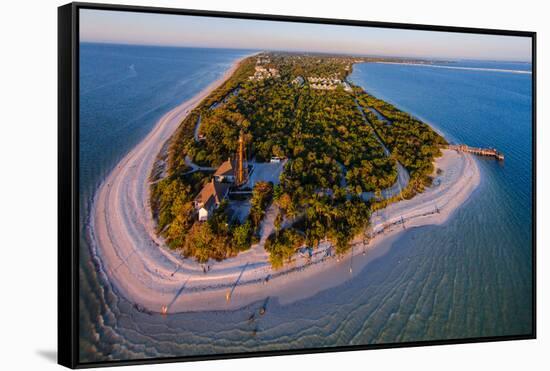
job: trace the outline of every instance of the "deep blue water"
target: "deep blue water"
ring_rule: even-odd
[[[525,334],[531,331],[531,209],[531,76],[525,74],[381,64],[358,64],[350,78],[368,91],[431,123],[450,140],[480,146],[494,146],[506,154],[505,163],[478,159],[483,181],[467,203],[445,224],[411,229],[401,235],[386,254],[368,264],[345,284],[319,293],[313,298],[282,306],[275,298],[270,301],[268,314],[252,325],[247,321],[251,311],[260,308],[261,302],[233,312],[179,314],[162,319],[139,312],[126,300],[115,295],[104,278],[96,273],[95,259],[91,257],[85,239],[81,239],[80,288],[80,355],[82,361],[141,358],[296,348]],[[249,53],[245,51],[82,44],[81,49],[81,122],[80,153],[82,226],[86,226],[88,201],[97,185],[122,156],[148,132],[160,116],[174,106],[191,97],[221,75],[235,59]],[[531,65],[507,63],[462,61],[451,66],[526,70]]]
[[[503,164],[490,159],[477,158],[483,182],[466,205],[444,227],[424,227],[405,235],[395,244],[403,248],[410,245],[436,256],[443,251],[445,264],[433,266],[431,270],[448,270],[448,263],[463,271],[453,279],[463,281],[463,285],[456,283],[448,287],[462,297],[464,304],[454,303],[453,312],[464,311],[462,321],[471,321],[471,325],[467,325],[455,332],[456,336],[473,336],[529,333],[531,328],[532,254],[532,122],[532,75],[498,71],[446,69],[411,65],[357,64],[350,79],[369,92],[430,123],[453,142],[483,147],[495,147],[506,155]],[[461,67],[530,71],[531,64],[466,61],[447,65]]]
[[[479,159],[486,179],[497,187],[499,195],[509,208],[504,214],[499,212],[499,217],[508,217],[516,219],[523,228],[512,228],[512,232],[530,234],[530,225],[532,177],[532,152],[531,75],[488,71],[445,69],[410,65],[361,64],[355,65],[351,80],[365,88],[369,92],[430,123],[451,141],[481,147],[495,147],[506,155],[505,164]],[[530,65],[525,64],[469,61],[456,63],[449,66],[514,70],[530,70]]]
[[[92,190],[109,169],[146,135],[159,118],[170,109],[193,96],[213,81],[220,77],[236,58],[250,53],[251,51],[214,49],[158,47],[82,43],[80,49],[80,143],[81,185],[86,192]]]

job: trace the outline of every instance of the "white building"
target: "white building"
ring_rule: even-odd
[[[297,76],[296,78],[292,80],[292,84],[293,84],[301,86],[304,84],[304,78],[301,76]]]
[[[280,77],[280,75],[278,69],[270,67],[265,67],[260,65],[256,65],[255,68],[255,72],[251,77],[250,75],[249,80],[256,81],[258,81],[269,78],[276,78]]]
[[[205,185],[194,201],[195,210],[198,212],[198,221],[207,221],[214,211],[228,195],[229,191],[230,185],[226,183],[217,183],[213,178],[212,181]]]
[[[312,89],[323,90],[334,90],[340,83],[341,85],[341,80],[335,77],[308,77],[307,79]]]

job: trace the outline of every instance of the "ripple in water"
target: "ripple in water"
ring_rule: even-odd
[[[164,317],[143,312],[113,292],[86,240],[89,201],[98,183],[119,158],[144,136],[162,113],[193,95],[221,75],[231,61],[247,53],[240,51],[137,47],[118,47],[88,44],[81,47],[84,97],[81,118],[81,170],[80,331],[80,358],[81,362],[323,347],[506,335],[528,334],[531,330],[531,273],[531,162],[530,101],[530,77],[512,74],[486,75],[482,72],[423,68],[420,74],[411,66],[388,65],[357,65],[352,79],[370,91],[437,125],[445,134],[474,145],[491,143],[507,155],[504,167],[493,161],[478,160],[482,176],[482,183],[469,200],[443,226],[428,226],[407,230],[395,239],[385,254],[370,262],[350,280],[338,287],[323,291],[311,298],[284,305],[270,297],[266,314],[259,317],[258,311],[265,303],[261,301],[235,311],[187,313]],[[119,68],[128,72],[129,65],[140,73],[104,91],[94,85],[104,83]],[[161,81],[165,86],[166,96],[154,95],[150,89]],[[105,112],[104,100],[124,109]],[[485,127],[490,118],[494,124],[490,131]],[[251,313],[256,313],[255,320],[249,321]],[[426,94],[410,94],[424,89]],[[495,84],[508,89],[495,90]],[[472,102],[483,102],[472,108]]]

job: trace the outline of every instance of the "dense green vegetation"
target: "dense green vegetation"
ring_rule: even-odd
[[[271,235],[267,240],[265,244],[265,248],[270,254],[270,262],[274,268],[281,268],[285,263],[290,261],[295,252],[304,242],[304,237],[299,231],[293,228],[288,228],[276,234]]]
[[[430,185],[432,180],[430,176],[434,171],[433,162],[435,158],[441,156],[440,147],[448,142],[428,125],[388,103],[368,94],[361,89],[355,88],[359,104],[363,107],[368,120],[373,126],[379,136],[392,153],[392,157],[396,158],[409,172],[411,179],[408,188],[403,196],[409,198],[415,194],[423,191],[425,186]],[[380,119],[370,110],[373,109],[382,115],[385,119]]]
[[[157,233],[162,234],[165,238],[168,245],[174,248],[178,248],[182,246],[187,232],[194,222],[192,199],[198,193],[204,184],[205,174],[198,172],[187,175],[177,175],[168,176],[152,184],[151,189],[151,207],[153,211],[153,216],[157,222]]]
[[[230,223],[227,217],[227,201],[224,201],[219,208],[214,211],[214,215],[206,222],[195,222],[189,230],[185,234],[183,245],[179,246],[182,250],[183,255],[195,257],[200,262],[205,262],[209,259],[221,260],[235,255],[239,252],[249,248],[252,231],[251,225],[248,221],[242,224],[234,223]]]
[[[292,257],[298,247],[305,244],[314,248],[326,238],[336,247],[337,253],[343,253],[349,248],[351,240],[366,227],[372,210],[384,206],[394,199],[365,202],[358,196],[365,192],[379,193],[383,189],[392,186],[397,178],[397,160],[410,172],[411,182],[404,192],[409,198],[430,182],[429,174],[433,171],[432,161],[440,154],[439,147],[445,140],[424,123],[355,87],[350,91],[345,90],[342,83],[335,83],[331,90],[316,90],[308,82],[307,77],[319,77],[344,80],[356,59],[348,57],[269,53],[263,66],[278,69],[277,77],[261,79],[248,79],[255,72],[256,57],[246,59],[232,76],[187,116],[169,142],[167,160],[166,177],[152,184],[151,202],[159,232],[171,247],[202,262],[212,259],[224,259],[248,248],[257,239],[261,222],[271,202],[275,202],[278,212],[275,222],[275,233],[268,238],[265,246],[274,267],[280,267]],[[251,210],[243,224],[230,218],[230,206],[224,201],[207,222],[197,223],[192,200],[212,174],[200,172],[187,174],[186,157],[199,165],[215,167],[235,154],[240,130],[246,133],[248,156],[258,162],[268,161],[272,156],[289,158],[277,186],[259,181],[252,191]],[[194,140],[194,130],[199,119],[201,140]],[[368,109],[375,109],[389,120],[380,120]],[[363,107],[369,123],[364,121],[355,99]],[[391,156],[386,155],[377,135],[391,151]],[[295,83],[298,76],[304,78],[303,83]]]
[[[194,161],[200,164],[218,164],[234,152],[236,142],[230,145],[231,151],[224,151],[221,157],[216,157],[216,161],[204,159],[202,159],[196,154],[199,149],[194,141],[194,132],[195,126],[198,120],[215,112],[221,112],[223,116],[224,110],[214,110],[210,109],[214,104],[220,102],[241,86],[246,83],[247,78],[253,73],[255,62],[254,58],[247,58],[241,62],[237,70],[224,83],[201,102],[199,106],[192,110],[183,121],[178,129],[169,142],[168,157],[168,174],[171,175],[184,172],[188,170],[185,164],[185,158],[187,154],[192,158],[199,157]],[[220,152],[214,146],[210,146],[209,150],[214,150],[215,155]],[[206,157],[206,152],[201,155]],[[214,141],[215,136],[211,139]],[[234,129],[232,125],[230,129]]]

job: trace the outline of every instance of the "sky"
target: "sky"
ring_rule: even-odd
[[[116,11],[80,9],[80,41],[125,44],[247,49],[339,53],[361,55],[394,56],[425,58],[471,59],[511,61],[531,61],[531,38],[525,37],[487,35],[351,26],[237,19]]]

